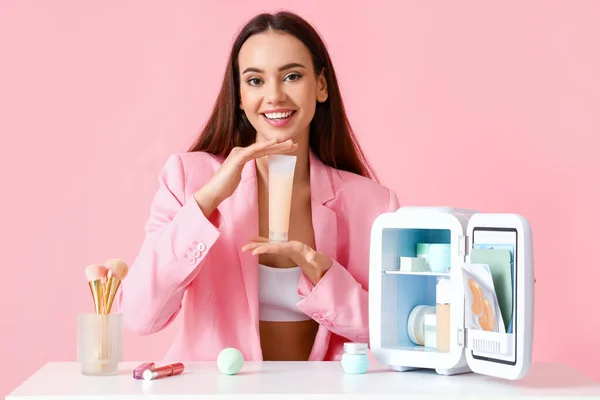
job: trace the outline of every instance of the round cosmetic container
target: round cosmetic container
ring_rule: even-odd
[[[358,343],[348,342],[343,345],[344,350],[341,362],[344,372],[348,374],[363,374],[367,371],[369,363],[368,348],[368,343]]]
[[[434,244],[429,245],[427,258],[431,271],[436,272],[448,272],[450,268],[451,261],[450,250],[450,244],[445,244],[438,243]]]
[[[419,258],[423,258],[427,259],[427,257],[429,249],[430,244],[428,243],[417,243],[416,246],[416,256]]]
[[[435,318],[435,313],[436,309],[435,306],[417,305],[411,312],[408,319],[407,326],[408,335],[410,339],[413,343],[421,346],[425,345],[425,316],[432,314]]]
[[[424,317],[424,346],[428,348],[435,349],[437,348],[436,335],[436,315],[435,311],[432,313],[426,314]]]

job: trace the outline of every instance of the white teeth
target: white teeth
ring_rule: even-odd
[[[281,119],[289,117],[292,113],[292,111],[288,111],[290,112],[280,113],[265,113],[265,116],[270,119]]]

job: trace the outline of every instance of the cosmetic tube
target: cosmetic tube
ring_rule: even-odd
[[[140,365],[133,370],[133,378],[135,379],[139,379],[139,380],[143,379],[143,373],[147,370],[152,369],[156,366],[154,362],[147,362]]]
[[[436,347],[439,352],[449,352],[450,348],[450,326],[451,312],[450,308],[451,288],[451,282],[449,278],[439,278],[436,288]]]
[[[268,155],[269,167],[269,241],[275,243],[283,243],[288,241],[288,236],[294,174],[297,156],[281,155]]]
[[[184,365],[181,363],[172,364],[156,368],[150,369],[145,370],[143,374],[143,379],[147,381],[166,377],[181,374],[184,370]]]

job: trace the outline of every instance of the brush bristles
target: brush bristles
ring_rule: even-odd
[[[92,265],[88,265],[85,269],[85,274],[88,281],[89,282],[97,280],[103,280],[107,276],[109,269],[103,265],[97,264],[90,264]]]
[[[128,273],[128,267],[125,261],[120,259],[108,259],[105,263],[106,267],[111,271],[111,275],[121,280],[125,278]]]
[[[106,286],[104,296],[104,314],[110,313],[114,299],[114,298],[122,280],[128,275],[128,267],[124,260],[118,259],[110,259],[105,262],[105,264],[109,269],[109,277]]]

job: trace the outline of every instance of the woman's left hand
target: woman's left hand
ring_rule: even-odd
[[[252,251],[253,256],[267,253],[284,255],[288,257],[299,266],[311,282],[316,285],[329,269],[333,263],[330,257],[321,252],[316,251],[309,246],[299,241],[290,241],[282,243],[271,243],[268,239],[261,237],[253,237],[250,242],[242,247],[242,251]]]

